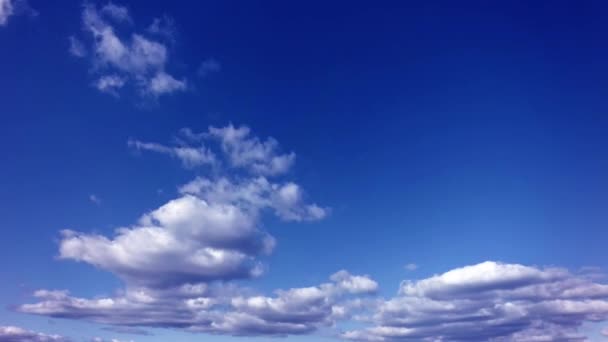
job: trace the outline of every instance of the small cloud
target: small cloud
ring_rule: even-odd
[[[608,327],[603,329],[602,329],[600,333],[602,333],[600,334],[606,337],[608,337]]]
[[[111,2],[103,7],[101,11],[109,17],[117,22],[121,22],[132,23],[132,18],[130,17],[128,9],[124,6],[117,5]]]
[[[409,271],[416,271],[414,270],[418,269],[418,265],[414,263],[409,263],[405,265],[404,268]]]
[[[125,85],[126,81],[124,78],[117,75],[106,75],[99,78],[94,84],[96,88],[100,91],[116,96],[118,96],[118,90],[122,88]]]
[[[70,54],[76,57],[83,57],[87,55],[86,47],[84,45],[80,40],[73,36],[70,36],[69,39],[70,47],[69,45],[69,50]]]
[[[101,204],[101,200],[97,195],[93,194],[91,194],[90,196],[89,194],[89,199],[91,202],[96,204],[99,205]]]
[[[220,63],[216,60],[212,58],[211,58],[204,60],[200,65],[197,71],[197,74],[201,77],[205,77],[212,73],[213,73],[221,71],[221,67]]]
[[[159,18],[155,18],[150,26],[148,26],[147,31],[149,33],[165,39],[170,42],[173,42],[177,33],[177,29],[176,29],[174,20],[169,16],[165,15]]]

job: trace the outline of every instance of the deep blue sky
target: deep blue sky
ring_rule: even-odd
[[[285,151],[295,151],[298,160],[289,174],[315,202],[333,208],[325,220],[295,225],[268,219],[263,225],[278,241],[265,276],[245,283],[262,291],[318,284],[339,269],[371,276],[380,283],[380,294],[393,296],[401,279],[426,277],[458,267],[491,260],[530,265],[555,265],[575,270],[584,266],[608,267],[606,252],[608,213],[608,101],[608,5],[601,1],[501,1],[407,1],[357,2],[213,1],[180,3],[139,1],[124,2],[134,20],[133,30],[143,30],[154,18],[164,14],[173,17],[177,32],[170,48],[169,71],[188,80],[188,90],[148,101],[131,92],[115,96],[101,93],[93,87],[90,62],[70,56],[68,36],[81,33],[81,1],[55,3],[31,0],[29,4],[38,14],[15,14],[0,30],[0,156],[0,203],[4,236],[0,241],[3,280],[0,285],[0,323],[65,334],[73,333],[70,320],[46,324],[46,319],[14,312],[12,306],[31,301],[30,292],[38,288],[70,289],[73,294],[85,297],[111,294],[122,283],[112,274],[83,263],[56,260],[60,229],[67,228],[111,236],[114,228],[133,224],[140,215],[176,197],[176,188],[204,171],[185,170],[164,156],[135,152],[126,145],[129,138],[168,143],[183,126],[202,132],[209,126],[248,125],[258,137],[274,136]],[[210,57],[218,61],[222,69],[201,78],[195,74],[200,63]],[[416,271],[403,270],[408,262],[419,265]],[[91,193],[101,199],[100,205],[89,201]]]

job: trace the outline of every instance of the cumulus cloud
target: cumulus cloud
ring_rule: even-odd
[[[141,95],[155,98],[162,95],[183,91],[188,88],[185,80],[176,78],[167,71],[169,60],[169,50],[166,44],[161,40],[148,37],[146,32],[136,32],[132,27],[133,21],[127,8],[111,2],[100,8],[88,2],[84,7],[82,14],[83,33],[89,46],[85,45],[81,39],[75,36],[70,36],[70,54],[79,57],[85,57],[90,50],[90,57],[91,67],[96,78],[93,83],[99,91],[115,95],[125,86],[130,85]]]
[[[485,262],[480,264],[458,268],[439,275],[416,281],[406,281],[401,284],[398,296],[382,302],[367,318],[375,325],[365,329],[346,331],[341,336],[346,339],[368,341],[577,341],[586,339],[576,331],[583,323],[608,320],[608,285],[597,283],[590,279],[558,268],[539,268],[515,264],[505,264],[494,262]]]
[[[257,277],[263,273],[265,265],[260,261],[260,257],[271,253],[276,243],[275,238],[261,228],[261,221],[267,213],[273,214],[283,221],[306,221],[322,219],[328,210],[306,201],[300,186],[293,182],[274,183],[252,170],[253,174],[233,176],[231,169],[220,169],[220,173],[212,177],[199,177],[180,187],[178,196],[157,208],[143,214],[137,223],[116,229],[112,237],[63,229],[59,246],[59,258],[84,262],[113,273],[131,286],[144,286],[152,288],[164,288],[189,283],[220,281]],[[223,144],[205,134],[197,134],[185,129],[180,145],[172,146],[130,140],[129,145],[136,149],[154,151],[178,158],[187,167],[216,163],[216,155],[199,140],[208,138],[210,143]],[[240,166],[250,169],[246,163],[261,165],[277,157],[274,151],[278,145],[273,139],[272,148],[267,148],[262,156],[243,161]],[[247,137],[249,143],[243,143],[253,149],[261,149],[258,137]],[[217,151],[228,155],[227,159],[231,158],[232,150],[227,151],[218,146]],[[248,128],[235,128],[227,126],[231,129],[250,132]],[[247,154],[247,149],[241,146],[239,153]],[[198,146],[189,146],[190,142],[197,142]],[[92,201],[98,201],[98,197],[91,197]],[[223,129],[210,128],[210,131]]]
[[[70,340],[64,337],[57,335],[49,335],[28,330],[19,327],[13,326],[0,326],[0,340],[7,342],[70,342]]]

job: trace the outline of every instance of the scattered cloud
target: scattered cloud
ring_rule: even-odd
[[[608,337],[608,328],[605,328],[601,330],[600,334],[604,336]]]
[[[404,268],[409,271],[414,271],[418,269],[418,265],[414,263],[409,263],[405,265]]]
[[[98,196],[94,194],[90,194],[89,196],[89,200],[93,203],[99,205],[101,204],[101,200]]]
[[[221,67],[220,63],[216,60],[212,58],[211,58],[204,60],[199,66],[197,73],[200,77],[205,77],[212,73],[218,72],[221,71]]]
[[[116,95],[127,86],[134,88],[141,96],[153,98],[186,90],[188,85],[185,79],[179,79],[169,73],[167,69],[169,62],[169,48],[164,40],[149,37],[147,31],[137,32],[134,27],[132,18],[127,8],[111,2],[100,8],[91,3],[86,3],[82,13],[83,39],[75,36],[70,37],[70,53],[75,56],[89,58],[95,79],[93,83],[98,90],[105,93]]]
[[[41,333],[30,331],[19,327],[11,326],[0,326],[0,340],[8,342],[70,342],[70,340],[64,337],[57,335],[49,335]]]

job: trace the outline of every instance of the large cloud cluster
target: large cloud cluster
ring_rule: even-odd
[[[179,79],[170,74],[167,70],[169,58],[169,47],[163,36],[157,33],[160,29],[158,23],[160,19],[155,20],[152,27],[157,29],[138,32],[133,31],[134,23],[127,8],[113,3],[109,3],[100,8],[91,3],[85,3],[82,14],[82,25],[85,36],[83,40],[74,36],[70,37],[70,53],[77,57],[90,59],[92,69],[96,77],[94,85],[97,89],[103,92],[116,95],[127,85],[132,85],[141,95],[155,97],[180,91],[184,91],[187,87],[186,79]],[[120,31],[131,31],[122,35]]]
[[[278,175],[277,160],[289,159],[293,163],[295,153],[279,154],[276,141],[272,138],[263,143],[256,137],[249,137],[249,128],[229,126],[222,128],[211,127],[204,135],[212,146],[221,138],[220,145],[215,152],[188,130],[183,131],[186,141],[182,140],[179,146],[168,146],[131,140],[128,144],[135,148],[169,154],[178,158],[187,166],[212,164],[219,175],[209,178],[198,177],[180,188],[180,196],[143,215],[137,224],[117,229],[114,237],[63,230],[60,245],[60,257],[89,263],[114,273],[131,285],[154,287],[168,287],[182,284],[255,277],[262,273],[264,267],[255,257],[271,253],[275,245],[275,239],[260,228],[260,220],[265,212],[271,212],[284,221],[316,220],[325,217],[327,210],[315,204],[306,204],[301,187],[293,182],[274,182],[259,174],[260,170],[273,170],[272,174]],[[232,167],[242,168],[245,172],[232,177]],[[231,132],[247,132],[234,139]],[[217,132],[226,132],[231,137],[227,138]],[[282,173],[287,172],[287,167],[281,166]],[[234,162],[235,154],[239,155],[238,162]]]
[[[237,280],[260,276],[265,268],[261,256],[271,254],[277,241],[261,227],[265,217],[273,216],[284,222],[297,222],[323,219],[329,210],[310,202],[300,186],[286,178],[295,161],[295,153],[284,153],[273,138],[261,139],[253,135],[249,128],[230,125],[221,128],[211,127],[200,134],[186,128],[168,145],[131,139],[128,144],[133,150],[160,153],[178,159],[187,170],[195,170],[199,175],[177,189],[177,196],[158,208],[143,214],[135,225],[118,228],[113,236],[108,236],[64,230],[59,245],[59,258],[84,262],[113,273],[124,281],[125,287],[111,296],[88,298],[73,296],[67,291],[40,290],[34,293],[39,302],[18,306],[21,312],[61,318],[85,320],[127,330],[154,327],[180,329],[192,332],[241,336],[309,334],[320,329],[335,329],[335,336],[348,340],[371,341],[581,341],[585,339],[579,329],[585,322],[600,322],[608,319],[608,286],[585,273],[573,273],[561,268],[547,268],[489,262],[454,269],[425,279],[402,281],[397,296],[387,299],[377,297],[378,283],[368,276],[352,274],[345,270],[332,274],[327,282],[314,286],[277,290],[270,296],[242,286]],[[357,323],[353,329],[343,330],[343,322]]]

